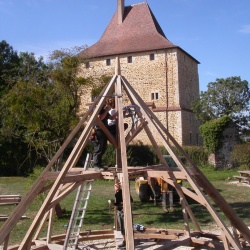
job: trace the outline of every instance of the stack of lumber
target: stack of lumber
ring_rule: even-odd
[[[21,200],[21,196],[19,195],[0,195],[0,205],[17,205]]]

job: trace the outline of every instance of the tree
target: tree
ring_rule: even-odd
[[[42,85],[45,84],[45,86],[48,82],[50,73],[50,70],[47,64],[43,61],[43,57],[40,56],[37,60],[35,57],[35,54],[33,53],[24,52],[20,52],[19,56],[20,64],[19,62],[18,75],[18,81],[29,82],[36,84]]]
[[[49,83],[48,69],[41,56],[37,61],[33,53],[23,52],[18,56],[11,46],[4,41],[0,44],[2,49],[0,54],[1,62],[1,85],[2,87],[0,105],[0,153],[2,156],[0,162],[1,170],[1,174],[16,175],[29,173],[37,160],[36,153],[27,140],[27,136],[30,132],[26,123],[31,123],[33,117],[29,114],[33,111],[36,114],[32,105],[32,98],[37,98],[38,94],[34,97],[31,94],[30,90],[40,86],[45,82]],[[42,99],[40,103],[44,103]]]
[[[196,116],[198,120],[203,123],[224,116],[229,116],[232,120],[237,125],[240,132],[244,133],[249,130],[249,126],[248,121],[249,121],[250,101],[250,92],[247,80],[242,81],[240,77],[230,77],[225,79],[221,78],[216,79],[216,82],[210,82],[208,85],[208,90],[201,93],[199,97],[192,103],[192,109]]]
[[[19,59],[17,52],[13,50],[13,47],[8,44],[4,39],[0,44],[0,97],[10,89],[16,82],[18,78],[18,69],[20,60]]]
[[[85,62],[85,58],[81,57],[79,52],[83,50],[86,46],[67,49],[63,49],[52,52],[47,63],[44,62],[42,57],[36,59],[34,53],[22,52],[18,55],[13,52],[17,57],[15,68],[12,64],[14,70],[5,71],[7,78],[10,79],[12,84],[5,88],[0,101],[0,154],[5,156],[0,158],[0,175],[20,175],[29,174],[37,164],[44,165],[45,161],[50,161],[67,137],[71,131],[79,121],[79,109],[80,101],[79,90],[84,91],[84,88],[97,88],[92,79],[85,78],[79,74],[81,68],[81,64]],[[108,82],[109,77],[104,76],[99,80],[101,84]],[[6,42],[5,47],[10,51],[14,50]],[[94,80],[98,83],[98,78]]]
[[[79,47],[77,46],[70,49],[66,49],[56,50],[52,52],[49,58],[50,60],[49,65],[52,70],[51,73],[51,79],[54,84],[57,88],[59,90],[65,94],[68,101],[70,105],[71,112],[77,113],[78,111],[80,98],[79,95],[79,89],[83,86],[88,86],[92,83],[92,79],[79,76],[79,71],[80,65],[86,60],[78,54],[87,46],[81,46]]]
[[[21,65],[19,71],[19,81],[3,97],[1,103],[2,122],[1,131],[2,139],[16,138],[28,145],[29,150],[28,154],[35,152],[37,158],[41,158],[50,161],[65,139],[78,122],[79,118],[77,114],[79,106],[79,88],[85,85],[89,84],[90,80],[78,76],[78,68],[80,63],[80,59],[74,49],[70,50],[66,50],[56,51],[51,54],[51,59],[47,65],[43,62],[42,58],[36,60],[33,53],[21,53],[20,56]]]
[[[19,59],[21,63],[19,69],[18,80],[6,94],[4,94],[0,102],[1,119],[0,132],[0,151],[4,151],[8,141],[12,143],[9,149],[9,153],[5,160],[14,156],[18,152],[15,152],[16,144],[19,140],[20,144],[25,145],[23,152],[23,156],[20,161],[13,163],[19,168],[14,170],[15,174],[24,174],[32,170],[38,159],[50,161],[52,157],[79,120],[77,113],[79,105],[79,99],[78,92],[79,88],[90,83],[90,80],[78,76],[78,68],[81,60],[76,52],[73,48],[72,50],[67,50],[56,51],[51,54],[51,60],[46,66],[41,58],[37,60],[32,53],[21,53]],[[10,166],[12,162],[6,162],[1,166]]]

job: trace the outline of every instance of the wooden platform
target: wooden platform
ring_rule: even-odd
[[[135,250],[145,249],[148,250],[152,250],[175,249],[179,249],[179,245],[184,249],[194,249],[194,247],[197,249],[213,249],[220,250],[224,249],[223,241],[223,237],[215,233],[207,232],[191,232],[191,237],[188,236],[184,230],[183,230],[149,228],[142,232],[134,231]],[[122,241],[123,239],[120,231],[112,230],[92,230],[88,231],[80,232],[79,245],[79,249],[83,248],[84,249],[102,249],[119,249],[118,246]],[[52,236],[51,243],[47,244],[46,239],[41,238],[41,239],[32,241],[31,250],[63,250],[63,243],[65,238],[65,234],[58,235]],[[8,250],[18,250],[18,246],[8,247]],[[72,249],[69,246],[68,249]]]

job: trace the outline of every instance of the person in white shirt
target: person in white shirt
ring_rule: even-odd
[[[111,108],[109,111],[109,116],[107,122],[108,128],[111,133],[115,138],[116,136],[116,130],[117,114],[117,110],[115,108],[115,100],[114,98],[110,98],[108,101],[109,104]],[[126,123],[124,123],[124,129],[125,131],[128,127],[128,124]]]

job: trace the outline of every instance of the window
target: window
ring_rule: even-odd
[[[150,54],[149,58],[151,59],[149,60],[155,60],[155,54]]]
[[[90,62],[85,62],[85,67],[88,68],[90,67]]]
[[[111,59],[106,59],[106,66],[110,66],[111,64]]]
[[[191,131],[189,135],[190,145],[192,144],[192,135]]]
[[[127,59],[127,63],[132,63],[132,56],[128,56]]]
[[[151,95],[151,100],[158,100],[159,98],[159,93],[157,92],[152,92]]]

